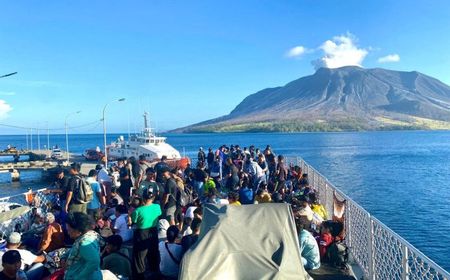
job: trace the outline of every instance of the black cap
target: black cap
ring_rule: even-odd
[[[102,169],[103,167],[101,164],[97,164],[95,168],[96,171],[97,169],[97,171]]]

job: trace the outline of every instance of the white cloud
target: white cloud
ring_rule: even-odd
[[[0,91],[0,96],[13,96],[17,93],[13,92],[8,92]]]
[[[360,48],[355,44],[356,38],[352,34],[348,33],[346,35],[336,36],[331,40],[326,40],[319,48],[325,53],[322,57],[312,62],[316,69],[321,67],[332,68],[337,68],[345,66],[361,66],[364,59],[368,53],[367,49]]]
[[[12,110],[12,108],[6,101],[2,100],[0,100],[0,120],[8,117],[8,113]]]
[[[400,56],[397,54],[392,54],[382,57],[381,56],[378,60],[379,63],[384,63],[395,62],[399,62],[400,60]]]
[[[290,58],[297,58],[303,55],[307,50],[305,47],[301,46],[296,46],[287,51],[286,56]]]

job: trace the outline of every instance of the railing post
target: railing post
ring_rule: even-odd
[[[408,280],[409,278],[409,273],[408,256],[408,248],[406,245],[402,245],[402,252],[403,250],[402,259],[402,280]]]
[[[368,279],[374,280],[376,279],[375,272],[374,253],[374,239],[373,241],[374,235],[373,221],[371,218],[370,214],[368,214],[369,223],[368,228],[368,237],[369,235],[368,242],[368,255],[369,253],[368,260],[368,266],[369,274]]]

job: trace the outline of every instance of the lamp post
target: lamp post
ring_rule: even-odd
[[[69,146],[68,137],[68,131],[67,120],[69,116],[80,113],[82,111],[75,111],[77,112],[73,112],[66,115],[65,120],[65,126],[66,142],[66,146],[67,160],[67,164],[69,164],[70,160]]]
[[[125,101],[125,98],[119,98],[121,99],[114,100],[106,104],[105,105],[103,109],[103,119],[102,117],[103,122],[104,146],[105,166],[105,168],[108,168],[108,161],[107,148],[106,131],[106,125],[105,114],[107,106],[112,102],[120,102]]]

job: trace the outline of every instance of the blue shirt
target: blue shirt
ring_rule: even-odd
[[[317,242],[310,232],[307,232],[309,231],[303,229],[300,234],[299,240],[300,242],[300,250],[302,258],[306,259],[307,263],[308,264],[304,267],[307,269],[316,269],[320,267],[320,257],[319,248]]]
[[[93,192],[93,199],[88,203],[87,208],[88,209],[97,209],[101,207],[101,205],[97,193],[101,193],[100,184],[91,177],[90,177],[86,180],[91,187]]]
[[[242,205],[243,204],[253,204],[253,190],[250,188],[244,187],[246,188],[242,188],[239,192],[239,199]]]

